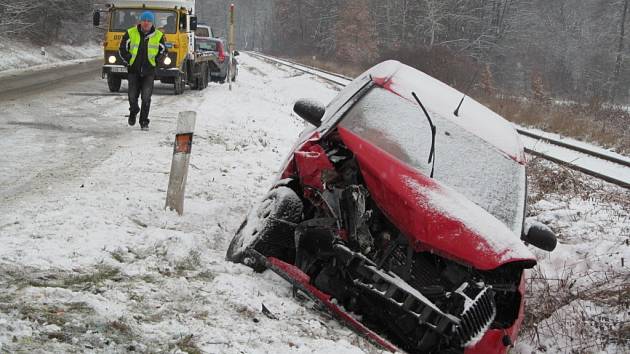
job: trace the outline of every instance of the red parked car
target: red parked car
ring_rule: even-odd
[[[555,236],[545,227],[524,227],[526,192],[525,156],[516,131],[507,121],[480,104],[421,72],[395,61],[388,61],[375,66],[357,78],[326,106],[304,100],[296,102],[294,111],[314,126],[304,133],[287,160],[277,181],[262,201],[251,210],[230,244],[226,259],[248,265],[259,271],[269,268],[281,275],[351,327],[384,348],[419,353],[505,353],[516,339],[524,314],[524,271],[537,263],[523,240],[548,250],[555,248]]]

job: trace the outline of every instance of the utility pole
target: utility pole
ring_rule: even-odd
[[[228,43],[230,57],[229,58],[230,62],[228,64],[228,74],[229,90],[232,91],[232,81],[231,77],[233,68],[234,60],[234,27],[235,5],[231,3],[230,7],[229,24],[229,45]]]

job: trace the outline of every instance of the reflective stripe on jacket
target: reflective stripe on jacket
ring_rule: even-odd
[[[147,48],[148,62],[154,67],[156,67],[156,57],[159,53],[160,43],[164,33],[156,29],[153,32],[146,35],[148,39]],[[140,32],[137,27],[132,27],[127,31],[129,38],[129,52],[131,55],[131,59],[129,63],[130,67],[134,63],[137,56],[141,40]]]

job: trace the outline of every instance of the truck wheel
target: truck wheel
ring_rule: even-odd
[[[111,74],[107,74],[107,81],[110,92],[119,92],[121,85],[122,80],[120,76],[115,75]]]
[[[184,87],[183,89],[184,83],[183,78],[181,74],[178,74],[178,76],[174,78],[174,93],[175,95],[179,95],[183,93],[184,89]]]
[[[189,82],[190,83],[188,83],[192,91],[193,90],[197,90],[199,87],[199,80],[198,78],[193,76]]]
[[[204,69],[202,73],[202,78],[203,86],[202,86],[204,89],[208,87],[209,78],[209,71],[207,67],[204,67]]]

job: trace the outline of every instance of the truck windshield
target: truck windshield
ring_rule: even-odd
[[[435,179],[455,189],[484,209],[508,226],[515,234],[520,236],[524,211],[525,189],[525,167],[500,152],[494,147],[450,120],[434,112],[428,106],[433,122],[437,127],[435,150]],[[431,130],[427,120],[416,103],[407,100],[387,90],[377,87],[368,92],[346,115],[339,124],[405,163],[421,171],[428,176],[432,170],[428,158],[431,147]]]
[[[142,13],[147,10],[143,9],[114,9],[110,27],[110,31],[115,32],[124,32],[139,23],[139,19]],[[176,33],[177,27],[177,13],[173,11],[152,11],[155,16],[155,27],[164,33],[171,34]]]

